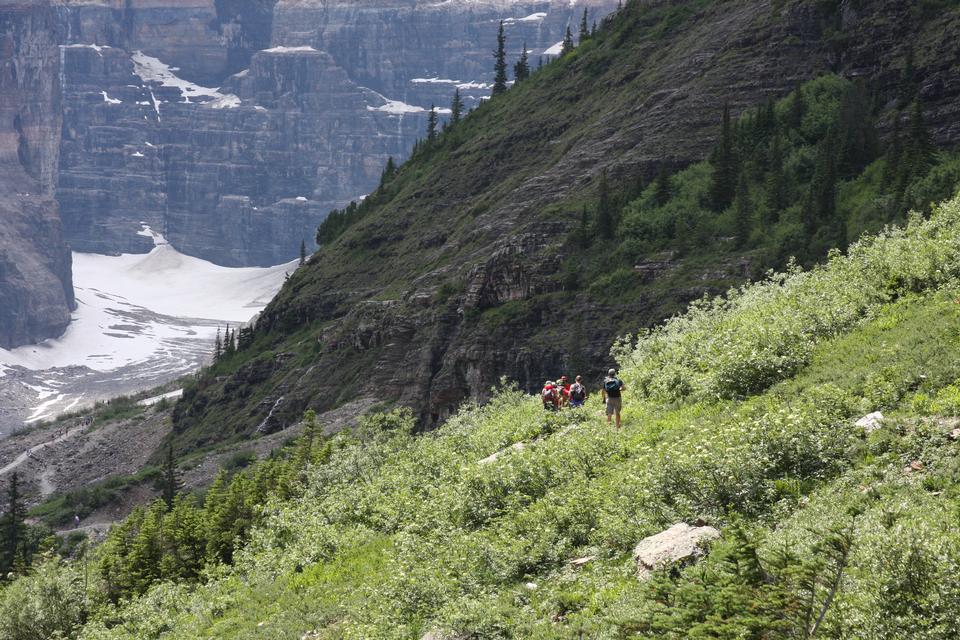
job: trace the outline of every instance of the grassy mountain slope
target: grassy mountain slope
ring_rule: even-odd
[[[246,480],[263,487],[287,486],[287,496],[259,503],[247,545],[233,554],[231,565],[211,565],[197,586],[184,576],[157,581],[133,601],[103,602],[105,585],[175,563],[182,551],[164,544],[184,528],[172,521],[159,531],[143,519],[114,533],[100,555],[88,598],[95,606],[82,638],[416,638],[433,629],[457,638],[806,637],[816,624],[818,638],[942,638],[955,636],[960,611],[958,514],[957,417],[960,407],[960,196],[937,210],[931,217],[859,242],[824,266],[772,278],[692,310],[616,351],[628,389],[624,429],[612,429],[599,415],[596,395],[584,410],[545,415],[536,399],[508,387],[484,407],[465,409],[434,433],[414,436],[410,412],[397,411],[369,419],[356,433],[336,435],[302,459],[314,461],[291,484]],[[0,610],[8,638],[28,619],[42,619],[53,603],[67,620],[84,600],[81,562],[52,561],[3,592]],[[657,572],[649,581],[638,581],[630,551],[639,540],[678,521],[704,519],[724,532],[701,563]],[[869,435],[853,421],[877,409],[887,418]],[[141,555],[155,542],[158,556]],[[571,559],[592,557],[578,568]]]
[[[645,204],[656,194],[649,184],[656,174],[679,169],[706,159],[717,137],[724,102],[737,114],[783,95],[807,79],[831,71],[858,76],[869,84],[872,117],[882,137],[890,138],[897,110],[920,98],[931,141],[942,146],[957,142],[952,129],[955,41],[960,25],[956,1],[912,6],[876,0],[852,7],[836,2],[630,2],[575,51],[487,103],[420,151],[354,211],[356,221],[298,270],[263,315],[251,342],[188,390],[175,415],[178,446],[184,450],[282,428],[297,421],[306,407],[320,411],[360,398],[412,406],[423,427],[437,424],[465,399],[484,400],[502,374],[530,389],[561,372],[594,374],[605,368],[607,347],[617,334],[654,324],[706,293],[717,293],[798,253],[806,245],[785,232],[776,248],[729,243],[733,212],[712,211],[691,231],[677,224],[672,236],[649,242],[641,222],[661,216]],[[620,227],[613,238],[581,247],[574,241],[585,208],[592,229],[604,170]],[[694,173],[674,176],[673,211],[684,208],[691,193],[699,199],[706,175],[702,164]],[[813,169],[818,140],[796,140],[802,170]],[[882,180],[852,188],[864,201],[883,195]],[[812,177],[805,174],[793,198],[803,203]],[[872,222],[895,218],[886,208]],[[822,242],[809,259],[823,255]]]

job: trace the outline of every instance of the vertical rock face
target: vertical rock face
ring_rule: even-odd
[[[45,1],[16,2],[2,1],[0,5],[0,347],[9,348],[61,333],[67,325],[74,302],[69,251],[62,237],[56,203],[52,196],[56,179],[60,120],[59,57],[57,42],[61,29],[61,15]]]
[[[430,104],[446,108],[458,86],[470,107],[490,91],[493,46],[499,21],[504,18],[509,50],[514,58],[525,41],[533,62],[561,39],[568,24],[578,21],[584,4],[536,2],[418,4],[393,0],[365,0],[359,3],[261,0],[76,0],[67,3],[68,43],[63,48],[64,119],[58,197],[68,238],[77,251],[149,251],[149,240],[136,234],[142,221],[161,231],[181,251],[230,266],[279,264],[297,255],[302,240],[311,247],[317,225],[327,213],[374,189],[388,157],[401,159],[424,132]],[[599,18],[616,5],[611,0],[590,0],[590,15]]]

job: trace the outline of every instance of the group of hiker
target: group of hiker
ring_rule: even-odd
[[[557,411],[567,408],[573,408],[582,407],[586,401],[588,394],[581,375],[576,375],[574,383],[570,383],[567,376],[563,375],[558,381],[546,380],[540,395],[545,410],[552,411]],[[601,394],[608,422],[615,417],[616,425],[619,429],[621,424],[622,392],[625,388],[624,383],[617,377],[615,369],[610,369],[601,389]]]

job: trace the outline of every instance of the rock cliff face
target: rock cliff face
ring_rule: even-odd
[[[469,107],[490,91],[492,53],[499,19],[504,18],[514,57],[525,41],[533,59],[559,41],[568,23],[577,20],[584,4],[528,2],[429,5],[380,0],[353,3],[190,0],[186,2],[100,0],[68,3],[69,43],[63,47],[64,121],[58,198],[70,243],[79,251],[149,251],[149,240],[136,235],[142,221],[162,231],[179,250],[230,266],[277,264],[296,256],[302,240],[311,247],[316,226],[329,211],[373,190],[388,156],[401,159],[424,132],[429,106],[447,107],[458,85]],[[599,18],[613,7],[610,0],[590,0],[590,14]]]
[[[52,196],[55,187],[60,126],[59,57],[57,40],[61,31],[61,15],[46,2],[6,2],[0,2],[0,347],[8,348],[59,334],[67,326],[74,303],[69,251],[62,237],[56,203]]]

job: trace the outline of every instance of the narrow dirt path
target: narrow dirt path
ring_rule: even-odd
[[[78,434],[84,432],[84,429],[78,427],[50,440],[42,442],[29,448],[4,467],[0,469],[0,476],[4,475],[15,470],[30,459],[43,463],[42,456],[39,455],[47,446],[61,442],[73,437]]]

